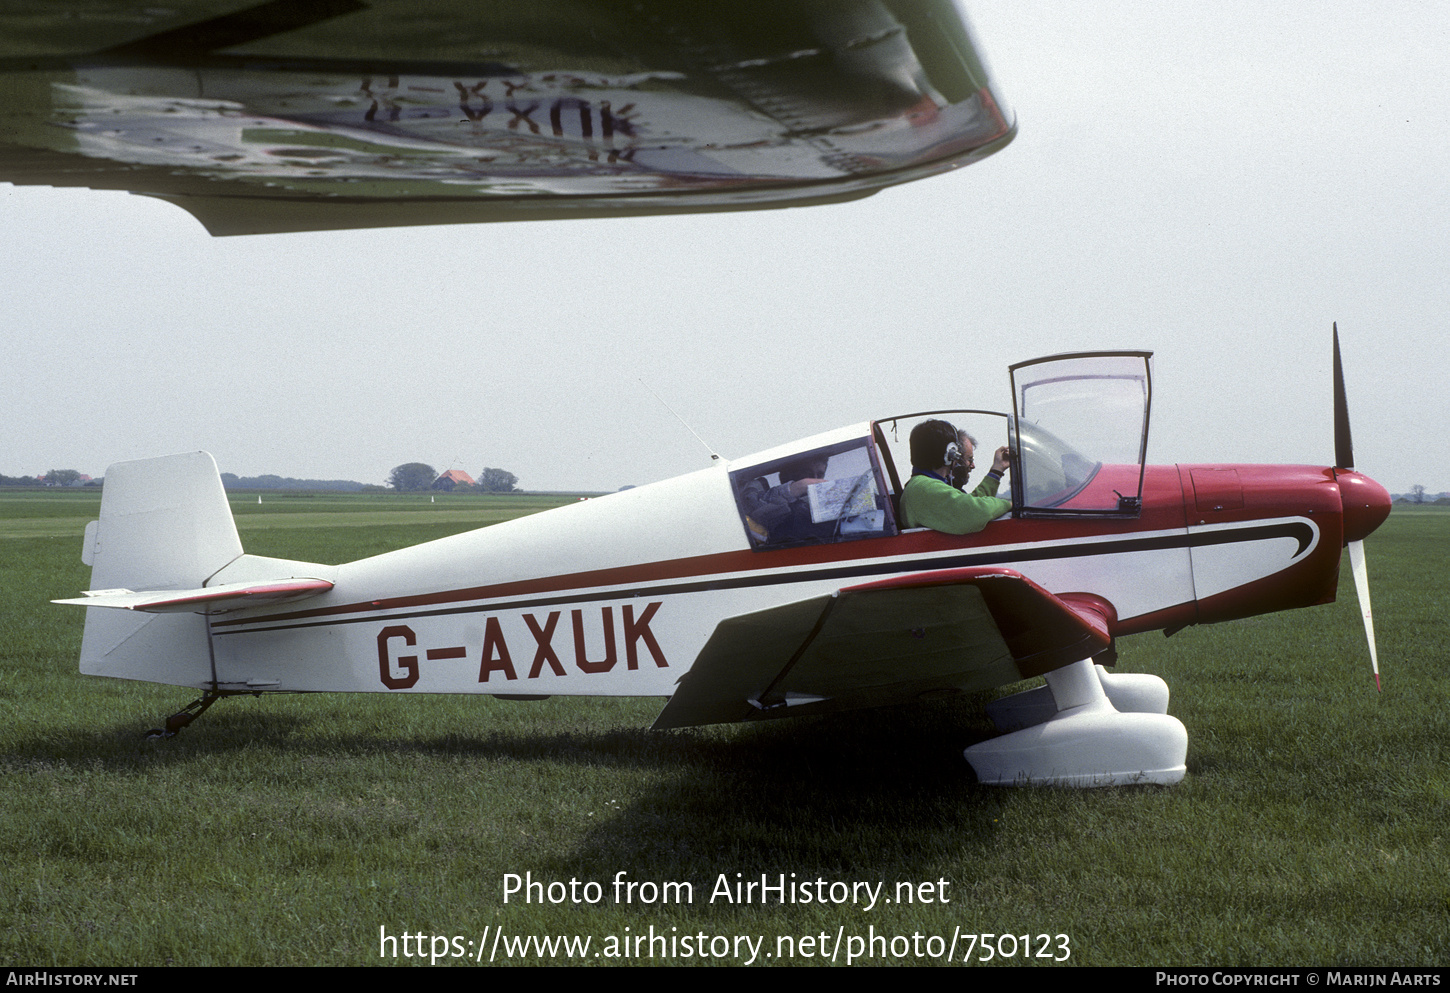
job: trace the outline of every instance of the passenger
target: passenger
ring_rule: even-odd
[[[904,527],[927,527],[949,534],[967,534],[982,530],[988,523],[1010,509],[1010,501],[995,496],[1002,476],[1009,465],[1009,450],[1005,445],[996,451],[992,467],[985,479],[969,494],[961,490],[973,465],[974,440],[944,420],[928,420],[916,426],[909,437],[913,475],[903,490],[900,503]]]
[[[806,489],[811,485],[823,482],[829,459],[824,456],[810,456],[782,467],[779,472],[781,483],[771,488],[764,477],[757,477],[740,489],[740,500],[749,529],[761,541],[775,543],[817,537],[829,537],[833,529],[833,523],[813,524]]]

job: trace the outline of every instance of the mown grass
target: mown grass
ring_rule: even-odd
[[[82,677],[76,671],[83,612],[46,603],[87,587],[77,539],[95,505],[0,501],[0,962],[34,964],[366,964],[379,961],[379,930],[479,937],[488,924],[516,933],[595,935],[655,932],[764,935],[853,934],[952,935],[952,931],[1068,935],[1074,964],[1443,964],[1450,956],[1450,778],[1447,774],[1447,513],[1400,511],[1368,542],[1385,689],[1375,695],[1347,571],[1337,605],[1123,641],[1121,669],[1163,674],[1190,734],[1189,777],[1178,787],[1086,791],[988,789],[971,784],[959,749],[989,732],[974,701],[672,733],[647,732],[659,701],[554,699],[530,704],[469,697],[291,696],[223,700],[176,740],[150,743],[139,734],[191,698],[179,689]],[[238,512],[245,545],[257,553],[333,563],[472,526],[351,497],[303,529]],[[860,907],[709,902],[718,876],[882,882],[948,880],[948,903]],[[691,905],[503,904],[504,874],[608,883],[622,870],[629,879],[693,883]]]

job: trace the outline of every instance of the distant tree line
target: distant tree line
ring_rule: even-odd
[[[517,487],[518,477],[512,473],[498,468],[486,467],[479,475],[476,488],[483,492],[494,493],[507,493],[515,491]]]
[[[409,463],[393,468],[386,486],[397,492],[414,492],[434,490],[493,493],[508,493],[517,491],[518,476],[503,469],[491,467],[484,468],[473,485],[439,473],[431,466],[421,463]],[[303,479],[272,474],[244,477],[223,471],[220,475],[225,490],[314,490],[352,492],[382,490],[378,486],[350,480]],[[42,476],[24,476],[16,477],[0,474],[0,485],[13,487],[100,486],[103,480],[84,480],[79,470],[53,470]]]
[[[389,475],[387,487],[399,492],[415,492],[433,490],[493,493],[508,493],[517,491],[518,476],[501,468],[485,467],[471,486],[448,475],[441,475],[431,466],[421,463],[408,463],[395,467]],[[314,490],[356,492],[382,488],[350,480],[301,479],[270,474],[242,477],[225,471],[219,475],[226,490]],[[0,474],[0,486],[101,486],[102,480],[83,480],[80,471],[51,469],[46,475],[13,477]]]
[[[1394,503],[1403,504],[1423,505],[1428,504],[1439,506],[1450,505],[1450,494],[1443,493],[1433,496],[1427,493],[1425,487],[1420,484],[1414,484],[1409,493],[1394,498]]]
[[[388,486],[398,492],[419,492],[433,490],[460,492],[507,493],[516,491],[518,479],[516,475],[503,469],[488,467],[484,468],[472,486],[446,474],[440,474],[430,465],[415,462],[397,466],[390,472]]]
[[[32,476],[12,477],[0,473],[0,486],[74,486],[78,485],[91,486],[99,486],[102,480],[84,479],[78,470],[68,469],[53,469],[43,476],[37,477]]]
[[[330,480],[300,479],[269,474],[250,477],[240,477],[234,474],[223,472],[221,478],[225,489],[259,489],[322,490],[356,492],[364,489],[364,483],[348,480]]]

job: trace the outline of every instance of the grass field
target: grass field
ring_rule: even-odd
[[[1013,962],[1045,963],[1069,950],[1072,964],[1443,964],[1450,960],[1450,643],[1446,620],[1450,511],[1398,509],[1368,543],[1384,684],[1375,695],[1347,568],[1336,605],[1122,641],[1119,669],[1164,675],[1189,734],[1189,777],[1177,788],[1003,790],[972,785],[959,749],[988,732],[974,701],[683,732],[646,732],[660,701],[569,699],[524,703],[470,697],[286,696],[224,700],[174,741],[149,743],[139,733],[193,698],[182,689],[81,677],[76,668],[84,612],[46,602],[87,588],[79,537],[98,507],[96,493],[0,493],[0,963],[13,964],[377,964],[383,928],[403,962],[403,933],[461,937],[446,952],[505,936],[591,936],[587,963],[610,963],[610,936],[763,936],[759,961],[776,961],[777,938],[886,935],[870,962],[923,963],[958,932],[1015,935]],[[232,501],[248,552],[335,563],[541,509],[547,498],[268,495]],[[933,883],[928,904],[741,904],[709,899],[719,878],[882,883]],[[603,887],[599,904],[503,901],[509,873]],[[612,882],[621,871],[629,881],[693,884],[693,903],[614,902]],[[532,951],[508,962],[569,962]]]

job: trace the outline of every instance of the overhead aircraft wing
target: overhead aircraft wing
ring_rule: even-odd
[[[176,202],[218,235],[408,225],[735,210],[843,201],[966,164],[1007,145],[1016,129],[953,0],[739,0],[720,4],[672,0],[536,0],[530,3],[417,4],[408,0],[174,0],[170,2],[53,0],[0,7],[0,182],[126,190]]]
[[[123,589],[88,591],[80,598],[53,600],[53,603],[134,610],[150,613],[220,613],[244,608],[292,601],[316,595],[331,590],[334,584],[323,579],[301,578],[257,583],[235,583],[190,590],[150,591],[139,592]]]
[[[722,621],[654,724],[656,729],[740,721],[901,703],[955,691],[973,691],[1017,681],[1099,653],[1111,645],[1112,607],[1090,593],[1054,595],[1012,569],[975,567],[920,573],[857,586]]]

